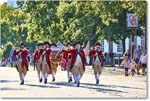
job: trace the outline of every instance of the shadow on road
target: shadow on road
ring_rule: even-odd
[[[129,92],[120,91],[122,90],[111,89],[111,85],[110,88],[108,85],[108,88],[101,88],[103,87],[107,87],[105,86],[97,85],[93,84],[83,83],[82,82],[80,87],[82,88],[91,89],[98,91],[107,92],[120,93],[127,93]],[[83,87],[83,85],[84,85],[84,86]],[[85,85],[86,85],[86,86],[85,87]],[[90,86],[89,87],[89,85],[90,85]]]
[[[0,83],[4,83],[15,82],[19,82],[16,80],[0,80]]]
[[[122,88],[133,89],[137,89],[144,90],[146,89],[135,87],[124,86],[114,85],[108,85],[104,84],[106,85],[101,84],[99,85],[88,83],[81,83],[81,84],[89,86],[99,86],[103,87],[116,88]]]
[[[35,87],[48,88],[59,88],[61,87],[51,86],[47,84],[42,85],[34,84],[25,84],[23,85],[34,87]]]
[[[63,82],[57,82],[49,83],[49,84],[61,86],[74,87],[74,83],[72,82],[70,83],[62,81]]]
[[[4,91],[5,90],[26,90],[22,88],[13,88],[7,87],[3,87],[1,88],[0,89],[0,90]]]

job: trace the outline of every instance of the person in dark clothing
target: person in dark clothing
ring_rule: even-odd
[[[114,56],[114,54],[112,50],[111,51],[109,54],[110,59],[111,57],[111,66],[114,66],[113,60]]]

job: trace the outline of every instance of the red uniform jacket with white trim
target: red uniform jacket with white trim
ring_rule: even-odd
[[[73,50],[69,50],[68,53],[71,53],[71,70],[75,62],[77,57],[78,51],[77,49],[71,49]],[[81,57],[82,62],[83,66],[84,71],[85,70],[85,66],[86,60],[84,51],[81,49],[80,48],[79,54]]]
[[[45,55],[46,53],[46,59],[47,63],[49,66],[50,68],[51,64],[50,57],[51,53],[51,49],[49,48],[44,51],[46,51]]]
[[[95,56],[97,52],[98,53],[98,57],[101,62],[102,62],[102,57],[101,59],[102,54],[102,50],[98,51],[94,50],[92,50],[89,52],[89,56],[92,56],[93,54],[94,58],[94,62],[96,58]]]
[[[22,65],[22,67],[26,67],[27,69],[28,65],[28,61],[27,58],[28,54],[27,50],[18,50],[20,51],[16,51],[15,50],[14,55],[18,55],[20,59],[21,57],[22,61],[21,67]]]
[[[39,59],[38,54],[39,56],[39,51],[37,50],[36,49],[34,56],[34,62],[37,63],[38,61],[38,57]]]
[[[68,52],[71,50],[64,50],[63,53],[63,58],[67,60],[67,59],[71,59],[71,53]]]

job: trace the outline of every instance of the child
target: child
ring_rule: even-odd
[[[64,70],[66,70],[66,59],[62,59],[61,64],[61,68],[62,72]]]
[[[132,58],[131,61],[131,62],[129,66],[131,70],[132,76],[134,76],[136,64]]]
[[[125,76],[128,76],[128,71],[130,63],[130,62],[127,56],[124,57],[126,58],[122,61],[121,66],[122,64],[125,70]]]
[[[145,73],[146,66],[147,58],[146,51],[143,51],[143,52],[140,58],[139,63],[141,62],[143,75],[144,77]]]

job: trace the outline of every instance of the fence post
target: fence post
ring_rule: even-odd
[[[119,54],[118,62],[119,68],[120,66],[120,56]]]

